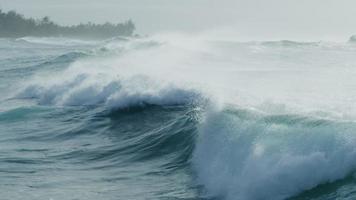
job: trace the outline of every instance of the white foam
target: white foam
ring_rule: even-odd
[[[348,123],[320,121],[305,118],[300,120],[291,116],[275,116],[280,118],[275,120],[271,118],[259,116],[259,114],[247,114],[243,111],[226,110],[220,112],[210,113],[201,129],[201,134],[196,147],[193,158],[193,165],[198,177],[198,182],[204,185],[207,190],[208,195],[224,197],[229,200],[262,200],[273,199],[278,200],[293,196],[303,191],[315,187],[320,184],[334,181],[340,179],[353,172],[356,166],[356,137],[353,133],[356,125]]]
[[[127,78],[115,78],[102,75],[91,75],[83,73],[71,77],[66,80],[60,79],[44,83],[34,83],[28,86],[19,93],[16,97],[23,98],[36,98],[40,104],[49,105],[73,106],[94,105],[98,105],[102,104],[110,107],[111,108],[125,108],[135,106],[143,106],[147,104],[152,105],[166,105],[189,104],[199,100],[201,96],[199,92],[189,88],[183,88],[167,83],[160,83],[156,80],[152,80],[143,76],[134,76]]]

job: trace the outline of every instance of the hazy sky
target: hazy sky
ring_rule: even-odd
[[[236,31],[239,35],[273,38],[282,37],[286,38],[301,37],[320,38],[347,37],[356,33],[356,0],[350,0],[99,0],[0,0],[0,7],[5,10],[15,9],[26,16],[35,17],[49,16],[55,21],[62,24],[74,24],[87,21],[100,22],[110,21],[119,22],[131,18],[136,23],[139,33],[148,34],[163,31],[188,31],[228,29]]]

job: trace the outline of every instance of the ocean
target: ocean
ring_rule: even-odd
[[[356,199],[356,193],[356,55],[356,42],[310,41],[238,41],[230,38],[172,33],[140,38],[115,38],[99,41],[77,40],[65,38],[42,38],[28,37],[16,39],[0,39],[0,200],[139,200],[143,199],[186,200],[306,200]]]

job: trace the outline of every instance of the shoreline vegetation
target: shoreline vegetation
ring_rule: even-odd
[[[135,27],[134,23],[130,20],[120,23],[115,24],[107,22],[103,24],[97,24],[90,22],[86,23],[82,23],[78,25],[66,26],[62,26],[55,23],[50,18],[46,16],[41,19],[27,18],[20,14],[15,11],[11,11],[5,12],[0,9],[0,37],[9,38],[19,38],[28,36],[37,37],[67,37],[71,38],[92,39],[106,39],[114,37],[121,36],[127,37],[134,36]]]

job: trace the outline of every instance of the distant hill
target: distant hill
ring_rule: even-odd
[[[95,39],[102,39],[109,38],[117,36],[132,36],[134,32],[135,28],[134,23],[130,20],[123,23],[113,24],[114,23],[97,24],[89,22],[85,24],[82,24],[70,26],[62,26],[55,23],[48,18],[50,17],[45,17],[41,19],[26,18],[22,15],[15,12],[16,11],[3,12],[0,8],[0,37],[12,38],[16,38],[28,36],[47,37],[70,37],[74,38]]]

